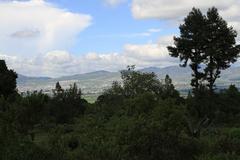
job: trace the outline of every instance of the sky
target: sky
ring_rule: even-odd
[[[173,44],[173,36],[178,36],[179,32],[178,27],[182,23],[185,16],[190,12],[193,7],[199,8],[205,13],[207,9],[214,6],[218,8],[220,14],[235,30],[240,31],[240,16],[239,12],[240,4],[240,0],[17,0],[0,0],[0,59],[5,59],[9,68],[13,69],[18,73],[30,76],[46,76],[55,77],[90,72],[99,70],[116,71],[123,69],[128,65],[135,65],[139,68],[150,67],[165,67],[179,64],[179,60],[169,56],[166,47]]]

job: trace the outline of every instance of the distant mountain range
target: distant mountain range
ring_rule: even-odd
[[[113,81],[121,81],[119,72],[98,71],[94,72],[61,77],[57,78],[43,77],[30,77],[22,75],[18,75],[17,83],[19,91],[22,92],[38,90],[42,90],[45,92],[51,92],[55,86],[56,82],[60,82],[60,83],[63,88],[67,88],[71,84],[76,83],[82,89],[83,93],[88,94],[94,94],[101,93],[105,89],[109,88]],[[164,68],[151,67],[142,69],[139,71],[146,72],[153,72],[157,74],[160,79],[163,79],[167,73],[172,79],[177,89],[181,90],[188,89],[191,78],[191,72],[190,68],[182,68],[178,66],[172,66]],[[231,84],[235,84],[240,87],[240,67],[233,67],[229,69],[222,72],[221,77],[217,82],[218,87],[225,87]]]

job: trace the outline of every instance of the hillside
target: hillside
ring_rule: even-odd
[[[82,89],[83,93],[88,94],[94,94],[102,92],[103,90],[107,88],[111,85],[113,81],[120,81],[120,72],[97,71],[95,72],[59,77],[60,78],[41,77],[28,77],[23,75],[19,75],[17,82],[19,91],[21,92],[37,90],[42,90],[46,92],[50,92],[55,86],[56,82],[59,81],[63,88],[67,88],[71,84],[76,83]],[[182,90],[189,88],[189,84],[191,77],[191,70],[188,68],[183,68],[176,66],[171,66],[169,67],[163,68],[151,67],[142,69],[139,71],[146,72],[153,72],[157,74],[160,79],[163,79],[167,73],[172,79],[177,89]],[[222,72],[222,77],[217,81],[217,85],[221,87],[226,86],[230,84],[235,84],[239,87],[240,79],[240,67],[234,67]]]

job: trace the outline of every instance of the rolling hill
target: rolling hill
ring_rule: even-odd
[[[43,77],[30,77],[22,75],[19,75],[17,82],[18,88],[20,92],[32,91],[37,90],[42,90],[45,92],[51,92],[57,82],[59,81],[63,88],[67,88],[71,84],[76,83],[82,89],[83,93],[88,94],[98,94],[109,87],[110,87],[113,81],[120,81],[120,72],[110,72],[101,70],[103,71],[98,71],[89,73],[73,75],[69,76],[65,76],[57,78]],[[172,66],[164,68],[151,67],[142,69],[139,71],[146,72],[153,72],[157,74],[160,79],[163,79],[167,73],[172,79],[177,89],[181,90],[188,89],[191,77],[191,70],[188,68],[182,68],[178,66]],[[231,84],[235,84],[240,87],[240,67],[234,67],[222,72],[221,78],[217,81],[217,85],[221,87],[227,86]]]

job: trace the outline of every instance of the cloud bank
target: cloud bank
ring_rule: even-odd
[[[92,17],[86,14],[73,13],[67,10],[58,8],[55,6],[42,0],[32,0],[28,1],[10,1],[0,2],[0,24],[0,46],[1,52],[8,52],[9,55],[16,56],[16,55],[28,57],[28,56],[56,49],[65,49],[70,48],[81,31],[85,29],[90,26]]]
[[[102,53],[94,52],[88,53],[84,55],[79,56],[75,56],[67,51],[61,50],[57,50],[48,52],[44,54],[41,54],[33,58],[21,58],[14,56],[8,56],[0,53],[0,58],[6,59],[7,63],[10,68],[14,68],[19,73],[32,76],[48,76],[57,77],[65,75],[69,75],[83,73],[100,70],[117,71],[124,68],[128,65],[135,64],[139,68],[149,67],[153,66],[164,67],[168,66],[177,65],[178,61],[174,58],[169,57],[166,45],[170,45],[170,37],[164,37],[159,39],[158,43],[140,44],[126,44],[123,48],[122,52],[116,53]]]
[[[203,11],[205,12],[209,8],[214,6],[218,8],[220,13],[222,17],[228,21],[230,25],[232,25],[238,30],[240,30],[240,13],[239,15],[240,1],[238,0],[180,0],[182,1],[176,0],[132,0],[132,3],[131,10],[134,18],[139,19],[154,19],[171,20],[176,22],[183,19],[191,10],[194,7],[199,8]]]

